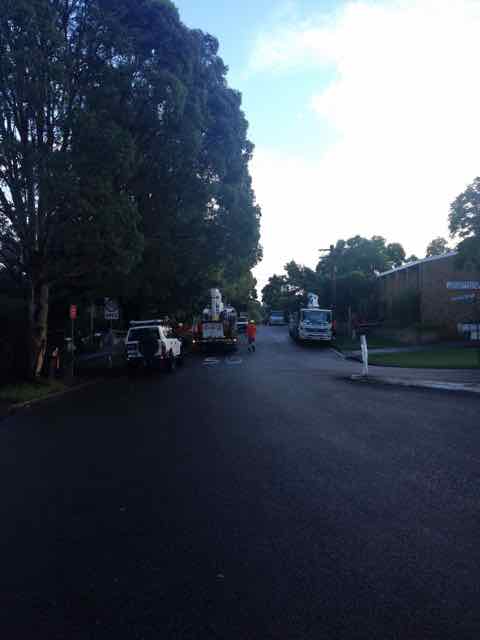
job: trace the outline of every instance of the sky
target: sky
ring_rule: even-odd
[[[292,259],[314,268],[322,249],[344,237],[382,235],[390,242],[401,242],[407,253],[423,257],[428,243],[436,236],[448,237],[448,215],[451,202],[480,172],[480,87],[477,64],[480,59],[480,0],[247,0],[232,2],[228,0],[175,0],[182,19],[190,28],[199,28],[216,36],[220,42],[220,54],[229,68],[228,83],[243,94],[243,108],[250,124],[249,136],[256,149],[250,168],[257,199],[262,209],[261,238],[265,258],[255,269],[259,291],[273,273],[283,273],[283,266]]]

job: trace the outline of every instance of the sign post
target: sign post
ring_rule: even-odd
[[[112,321],[118,321],[120,313],[119,312],[119,307],[117,301],[111,298],[104,298],[104,307],[105,311],[104,314],[105,320],[110,320],[110,327],[112,327]]]
[[[366,337],[365,335],[361,335],[360,337],[361,345],[362,359],[363,369],[363,374],[364,376],[368,376],[368,349]]]
[[[73,380],[74,374],[74,354],[75,350],[74,337],[74,325],[77,318],[77,305],[71,304],[69,310],[69,314],[71,322],[71,333],[70,352],[71,350],[70,357],[70,375]]]
[[[89,309],[90,317],[90,341],[92,345],[94,341],[94,326],[95,310],[95,306],[93,302],[92,303]]]

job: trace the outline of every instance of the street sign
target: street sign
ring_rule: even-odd
[[[119,308],[116,300],[109,298],[104,298],[105,320],[119,320]]]
[[[480,289],[480,281],[448,281],[446,284],[447,289],[460,290],[475,290]]]
[[[476,296],[475,294],[462,294],[464,295],[455,296],[451,298],[452,303],[453,302],[475,302]]]
[[[75,305],[71,304],[70,307],[69,312],[69,316],[71,320],[76,320],[77,316],[77,305]]]

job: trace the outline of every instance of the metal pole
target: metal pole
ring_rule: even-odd
[[[90,340],[93,345],[94,337],[94,307],[93,302],[90,308]]]
[[[70,371],[71,377],[73,380],[74,374],[74,356],[75,352],[74,335],[74,322],[75,322],[73,318],[71,318],[71,350]]]
[[[477,358],[479,366],[480,366],[480,304],[479,306],[480,298],[480,294],[475,294],[476,309],[477,319],[477,330],[476,334],[477,342]]]
[[[334,245],[330,245],[330,255],[332,263],[332,309],[333,313],[332,314],[335,321],[337,320],[336,314],[337,292],[337,281],[336,277],[337,273],[337,265],[336,265],[334,252],[335,248]]]
[[[337,291],[337,278],[336,280],[337,268],[335,264],[333,267],[333,274],[332,278],[333,288],[333,313],[335,319],[336,317],[336,313]]]

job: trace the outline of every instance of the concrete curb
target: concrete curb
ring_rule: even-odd
[[[97,378],[97,379],[73,386],[64,390],[47,395],[43,397],[11,405],[5,414],[0,416],[0,421],[5,419],[13,415],[19,410],[47,401],[87,388],[96,384],[104,382],[112,378]]]
[[[397,378],[374,376],[364,376],[360,374],[353,374],[349,379],[355,382],[361,382],[365,384],[382,384],[405,387],[430,389],[454,392],[466,392],[480,395],[480,384],[476,383],[461,383],[424,380],[405,380]]]

